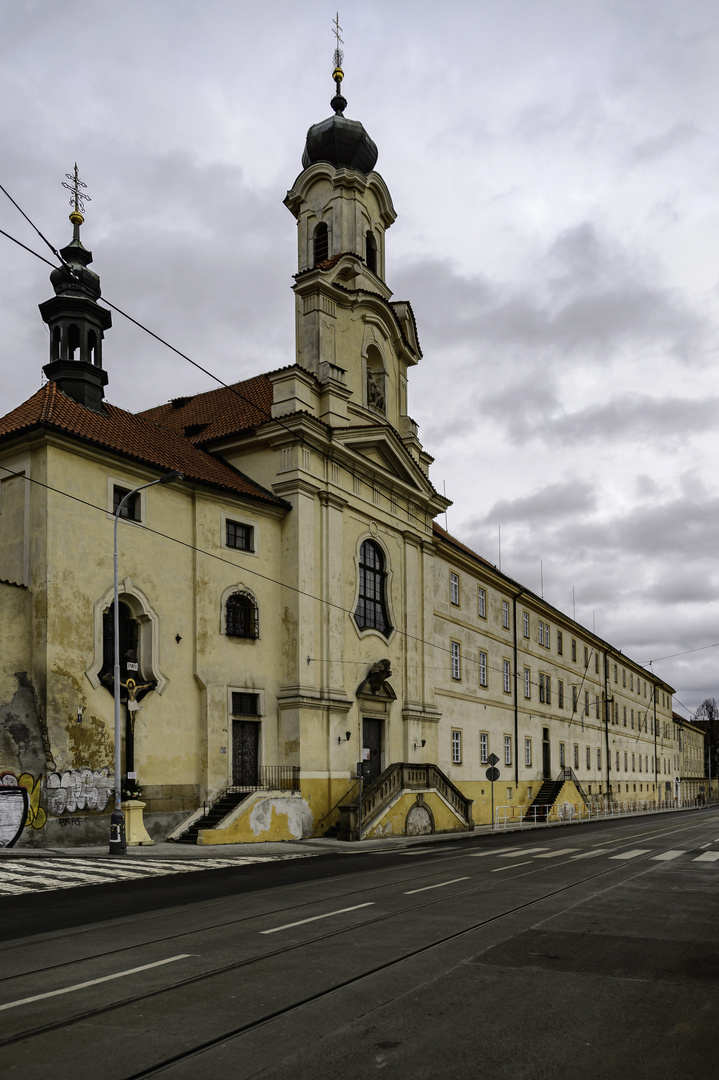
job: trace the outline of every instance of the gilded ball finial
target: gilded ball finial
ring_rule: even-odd
[[[84,221],[83,215],[77,210],[73,210],[69,216],[70,222],[74,225],[82,225]]]

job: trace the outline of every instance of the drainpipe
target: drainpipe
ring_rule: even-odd
[[[605,703],[605,737],[606,749],[607,771],[607,794],[609,799],[611,799],[610,766],[611,766],[609,735],[609,718],[610,704],[608,692],[608,681],[609,661],[608,656],[605,652],[604,661],[604,681]]]
[[[514,756],[515,788],[518,788],[518,769],[519,753],[518,730],[518,657],[517,634],[517,607],[516,603],[517,597],[513,597],[513,646],[514,680]]]
[[[655,684],[653,687],[653,704],[654,726],[655,772],[655,796],[658,804],[659,801],[658,761],[657,750],[657,729],[656,706],[657,689]]]

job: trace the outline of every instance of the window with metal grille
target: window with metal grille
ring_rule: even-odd
[[[354,617],[360,629],[375,629],[387,636],[391,629],[387,615],[385,594],[386,576],[382,551],[376,543],[367,539],[361,544],[359,567],[360,577],[358,602]]]
[[[228,597],[225,608],[225,627],[227,635],[244,638],[259,638],[259,627],[258,610],[255,600],[249,593],[241,592],[235,592]]]
[[[260,715],[259,698],[259,694],[245,692],[233,691],[231,695],[232,716],[239,716],[248,715],[255,716]]]
[[[253,538],[253,530],[252,526],[230,520],[226,520],[226,546],[232,548],[240,550],[250,551],[254,550]]]

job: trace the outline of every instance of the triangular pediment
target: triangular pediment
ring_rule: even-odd
[[[383,428],[365,428],[363,429],[334,429],[334,438],[360,455],[363,459],[386,475],[388,474],[405,484],[409,485],[429,496],[434,493],[431,485],[411,457],[398,438]]]

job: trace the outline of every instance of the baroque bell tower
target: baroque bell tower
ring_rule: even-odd
[[[63,184],[72,191],[71,203],[74,207],[69,217],[73,227],[73,239],[60,252],[64,264],[51,272],[50,279],[56,295],[38,306],[50,333],[50,361],[43,369],[48,379],[57,383],[60,389],[78,403],[96,412],[102,412],[103,392],[109,378],[102,366],[102,345],[104,333],[112,324],[111,313],[97,303],[101,293],[99,276],[88,268],[93,254],[80,241],[80,228],[84,221],[83,201],[90,198],[81,191],[86,186],[79,178],[76,163],[73,174],[67,174],[71,184]]]

